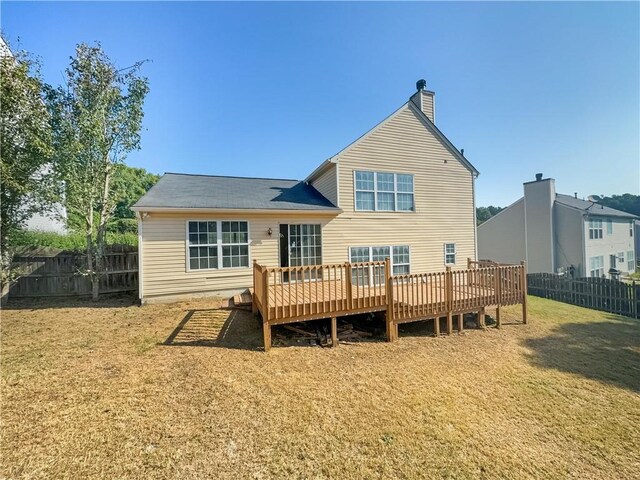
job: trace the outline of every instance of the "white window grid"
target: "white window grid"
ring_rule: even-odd
[[[415,211],[414,175],[410,174],[404,174],[388,172],[360,171],[354,171],[354,210],[359,211],[387,211],[410,212]]]
[[[445,265],[456,265],[457,248],[455,243],[444,243],[444,259]]]
[[[602,256],[590,257],[590,277],[594,277],[599,278],[604,275],[604,257]]]
[[[383,261],[387,258],[390,258],[393,275],[410,274],[410,247],[406,245],[399,245],[397,246],[376,246],[354,247],[349,247],[349,258],[351,263],[357,263]],[[385,280],[384,267],[377,267],[369,266],[367,267],[352,267],[352,281],[358,285],[377,284],[383,284]]]
[[[187,220],[186,225],[186,271],[214,270],[240,268],[250,268],[250,237],[249,222],[244,220]]]
[[[601,219],[589,219],[589,239],[603,239],[603,223]]]

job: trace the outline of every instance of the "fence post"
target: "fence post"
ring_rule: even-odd
[[[502,267],[498,266],[496,268],[497,273],[495,277],[496,281],[495,282],[495,288],[497,301],[496,312],[496,327],[500,329],[501,323],[501,314],[502,292],[501,286],[502,282]]]
[[[521,273],[522,295],[523,295],[522,302],[522,311],[523,323],[527,325],[527,292],[528,294],[527,286],[528,288],[527,281],[527,270],[525,261],[520,261],[521,269]]]
[[[386,326],[387,340],[391,342],[395,340],[394,335],[394,329],[393,306],[394,302],[393,297],[393,283],[390,259],[388,256],[385,260],[385,275],[386,297],[387,304],[386,317]]]
[[[453,328],[453,321],[452,317],[453,313],[452,311],[453,305],[453,285],[451,267],[446,267],[445,282],[445,286],[447,305],[447,334],[451,335]]]

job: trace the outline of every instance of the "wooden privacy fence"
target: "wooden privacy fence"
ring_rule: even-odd
[[[336,317],[365,312],[386,311],[387,336],[392,341],[397,335],[397,325],[401,323],[447,316],[447,331],[451,333],[452,315],[458,315],[459,330],[462,324],[462,314],[478,312],[484,315],[484,307],[497,306],[497,323],[500,324],[500,306],[516,304],[523,304],[523,318],[526,324],[526,265],[504,265],[470,262],[466,270],[453,271],[449,267],[445,272],[392,275],[390,260],[380,262],[347,263],[294,267],[266,267],[254,262],[253,280],[254,284],[253,309],[262,315],[266,350],[270,345],[271,326],[281,324],[331,317],[334,331]],[[435,333],[439,335],[439,322],[434,322]]]
[[[640,319],[640,286],[634,282],[630,284],[605,278],[574,278],[546,273],[536,273],[527,275],[528,290],[529,294],[562,302]]]
[[[89,295],[92,291],[90,278],[80,273],[86,268],[86,258],[84,254],[68,253],[61,253],[53,255],[39,254],[23,254],[15,256],[12,263],[12,268],[20,275],[10,288],[10,297],[32,297]],[[99,293],[108,293],[137,291],[138,285],[138,252],[127,252],[107,253],[104,258],[105,271],[100,280]]]

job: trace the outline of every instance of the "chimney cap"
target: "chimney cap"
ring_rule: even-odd
[[[426,88],[426,81],[425,79],[421,79],[416,82],[416,87],[417,91],[424,91]]]
[[[543,173],[536,173],[535,177],[536,179],[536,181],[541,181],[543,177]]]

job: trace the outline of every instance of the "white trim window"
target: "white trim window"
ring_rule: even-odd
[[[242,268],[249,268],[249,226],[247,221],[187,221],[187,270]]]
[[[613,222],[610,218],[606,220],[607,231],[607,235],[612,235],[613,231]]]
[[[414,176],[410,174],[403,174],[384,172],[358,171],[354,171],[355,211],[406,211],[410,212],[415,210],[414,193]]]
[[[289,266],[297,266],[322,265],[322,249],[321,224],[289,224]]]
[[[590,272],[589,277],[600,278],[604,276],[604,256],[597,256],[595,257],[590,257],[589,261],[590,265]]]
[[[603,223],[601,219],[589,219],[589,239],[603,239]]]
[[[456,243],[444,243],[444,261],[445,265],[456,265]]]
[[[351,263],[358,263],[374,261],[383,261],[390,257],[393,275],[410,274],[410,246],[374,246],[372,247],[349,247],[349,257]],[[372,277],[374,284],[383,284],[385,280],[384,267],[374,267],[373,270],[369,267],[352,268],[352,283],[359,285],[368,285]]]
[[[627,250],[627,269],[629,273],[634,273],[635,271],[635,261],[634,252],[633,250],[629,250],[628,252]]]
[[[624,263],[624,252],[618,252],[617,257],[617,262],[620,263]]]

